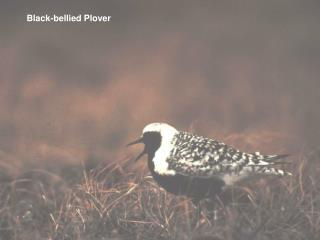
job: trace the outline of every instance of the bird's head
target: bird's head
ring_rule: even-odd
[[[126,145],[129,146],[136,144],[141,143],[145,144],[144,149],[136,158],[135,161],[137,161],[145,154],[155,154],[155,153],[161,146],[162,145],[166,145],[166,143],[170,144],[174,135],[179,132],[173,127],[165,123],[153,123],[146,125],[143,130],[141,137],[134,141]]]

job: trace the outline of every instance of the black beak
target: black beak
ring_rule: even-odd
[[[140,138],[134,141],[129,143],[126,145],[127,147],[135,144],[142,143],[143,143],[143,137]],[[136,162],[137,161],[145,154],[146,154],[146,149],[144,148],[142,152],[136,157],[134,161]]]
[[[127,147],[135,144],[142,143],[143,143],[143,137],[140,138],[134,141],[129,143],[126,145]]]

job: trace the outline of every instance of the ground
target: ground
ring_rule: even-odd
[[[147,171],[137,171],[132,168],[133,163],[131,159],[124,159],[112,164],[101,163],[90,169],[86,167],[79,167],[77,171],[66,168],[63,175],[56,175],[44,170],[30,170],[13,179],[4,173],[1,174],[0,211],[0,239],[62,239],[163,239],[232,239],[236,240],[249,239],[265,240],[270,239],[320,239],[320,170],[319,166],[320,152],[316,151],[305,156],[301,156],[285,167],[294,173],[292,177],[259,179],[230,190],[233,196],[230,203],[226,204],[221,201],[217,201],[214,207],[203,201],[201,217],[197,219],[196,214],[197,210],[189,199],[172,195],[166,192],[157,185]],[[69,176],[67,180],[64,176]]]

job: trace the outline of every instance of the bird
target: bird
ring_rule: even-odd
[[[234,185],[242,180],[255,176],[264,176],[268,175],[279,176],[288,176],[292,173],[274,167],[277,165],[285,163],[281,160],[290,155],[287,154],[273,155],[263,155],[259,152],[247,153],[241,151],[220,141],[178,130],[172,126],[166,123],[150,123],[143,128],[142,135],[136,140],[126,145],[129,146],[144,143],[144,150],[134,159],[137,161],[147,154],[148,158],[148,167],[154,180],[163,188],[170,193],[177,195],[183,195],[191,198],[193,202],[197,203],[203,199],[213,199],[223,191],[226,187]]]

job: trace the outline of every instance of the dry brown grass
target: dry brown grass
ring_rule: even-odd
[[[256,239],[260,240],[271,239],[319,239],[320,235],[320,152],[315,152],[299,158],[291,167],[295,176],[291,178],[258,180],[243,187],[239,187],[241,191],[232,190],[233,198],[230,204],[226,206],[218,202],[215,206],[215,211],[211,209],[210,204],[203,203],[201,219],[197,222],[196,215],[196,210],[193,205],[188,199],[171,195],[159,188],[149,175],[133,171],[131,161],[127,159],[118,164],[100,165],[89,171],[84,170],[80,179],[74,178],[71,183],[52,173],[42,170],[32,170],[14,179],[2,178],[0,197],[0,239],[233,239],[237,240],[246,239]]]

